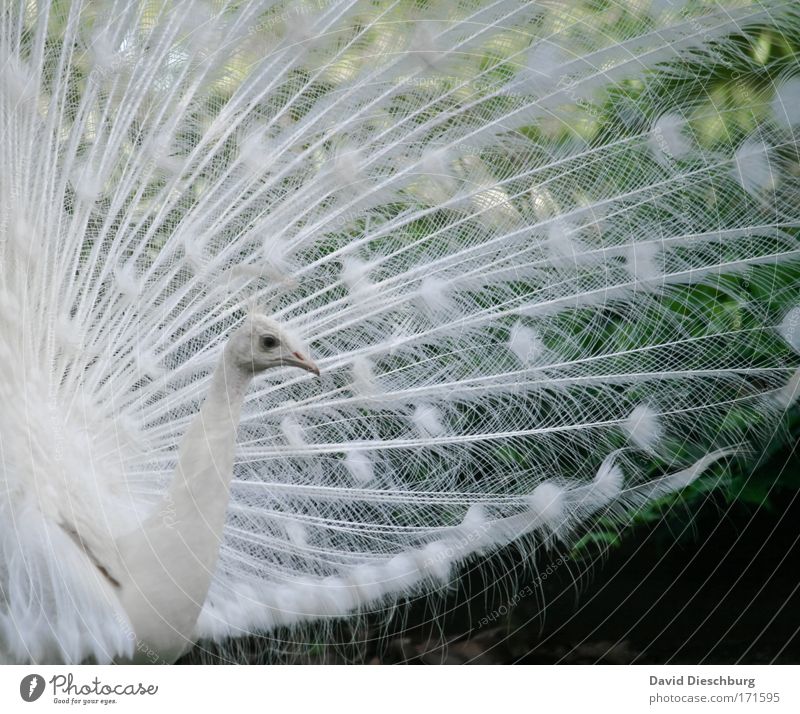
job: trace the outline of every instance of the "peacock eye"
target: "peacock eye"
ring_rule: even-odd
[[[269,350],[275,348],[278,344],[278,339],[271,335],[261,336],[261,344],[262,348]]]

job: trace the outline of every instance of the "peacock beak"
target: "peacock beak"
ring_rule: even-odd
[[[294,366],[313,373],[318,376],[320,376],[320,369],[312,360],[301,353],[296,351],[292,353],[290,357],[284,358],[283,363],[287,366]]]

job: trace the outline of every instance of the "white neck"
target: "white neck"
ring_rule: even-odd
[[[242,403],[254,375],[229,364],[230,360],[224,355],[215,372],[209,391],[199,412],[189,427],[180,445],[179,460],[171,485],[164,501],[164,509],[174,511],[174,525],[183,532],[185,538],[197,543],[196,553],[202,552],[209,538],[218,544],[224,523],[228,502],[229,488],[233,473],[234,448]]]
[[[146,643],[143,649],[155,652],[160,659],[172,661],[191,645],[195,623],[205,600],[216,565],[229,497],[229,488],[233,473],[234,449],[242,404],[253,375],[234,365],[226,350],[215,372],[210,389],[201,408],[181,442],[178,464],[172,482],[160,508],[134,532],[119,539],[117,545],[125,572],[121,582],[120,599],[131,621],[138,642]]]

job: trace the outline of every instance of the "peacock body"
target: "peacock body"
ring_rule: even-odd
[[[127,661],[148,655],[172,660],[199,638],[218,641],[372,611],[449,584],[463,563],[513,544],[525,553],[555,539],[567,541],[600,516],[625,520],[633,509],[686,486],[722,457],[758,452],[797,396],[800,371],[798,65],[790,51],[752,49],[751,37],[770,36],[775,47],[798,46],[800,15],[794,2],[615,2],[599,14],[588,2],[351,2],[42,0],[7,3],[0,18],[0,655],[13,662]],[[252,335],[265,324],[285,350],[270,371],[227,360],[234,335]],[[319,380],[284,361],[289,352],[319,365]],[[716,89],[735,74],[737,91]]]

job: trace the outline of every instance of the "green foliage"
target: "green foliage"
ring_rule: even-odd
[[[766,115],[778,79],[796,73],[800,64],[800,38],[777,28],[767,27],[740,37],[734,52],[699,55],[697,66],[672,75],[668,72],[655,83],[625,82],[611,90],[599,110],[594,106],[583,109],[585,116],[576,115],[574,124],[561,123],[556,129],[565,135],[578,134],[589,143],[610,136],[622,136],[641,130],[679,97],[696,101],[695,118],[688,118],[694,140],[710,152],[720,145],[739,144]],[[688,533],[695,510],[712,495],[730,506],[772,510],[777,493],[800,490],[800,455],[795,448],[800,438],[800,411],[795,406],[753,465],[753,454],[745,461],[717,465],[685,491],[659,499],[628,515],[631,526],[652,527],[662,522],[671,539],[675,533]],[[796,302],[800,280],[800,267],[760,266],[744,275],[723,276],[715,285],[700,283],[672,290],[666,309],[681,317],[681,326],[694,336],[741,329],[758,318],[758,310],[779,315]],[[600,551],[619,546],[625,534],[617,519],[601,518],[572,545],[572,558],[592,558]],[[583,340],[595,339],[627,351],[647,342],[649,336],[637,334],[637,324],[610,319],[605,326],[594,325],[591,337],[586,329]],[[742,434],[757,427],[761,417],[752,407],[733,407],[722,420],[721,431]],[[743,361],[754,363],[787,347],[778,340],[765,340],[762,334],[745,345]],[[686,457],[680,444],[664,444],[663,449],[677,459]],[[609,4],[595,1],[590,8],[601,15]],[[532,128],[525,132],[535,142],[540,130]],[[702,212],[705,207],[691,205],[686,210]],[[796,152],[790,159],[800,166]],[[654,320],[642,320],[642,324],[653,324]]]

